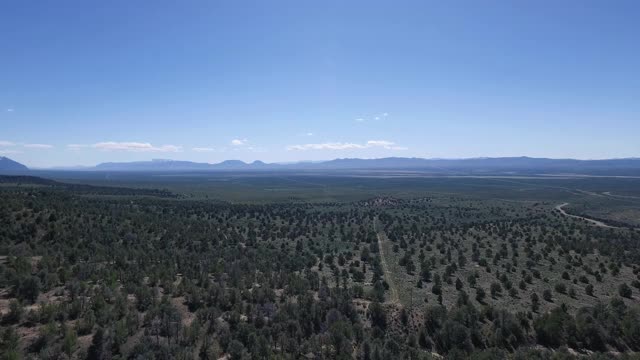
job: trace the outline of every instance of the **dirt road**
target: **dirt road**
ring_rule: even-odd
[[[392,277],[392,273],[387,263],[385,255],[384,244],[386,240],[386,234],[380,230],[379,232],[377,224],[378,221],[377,216],[374,220],[374,231],[376,231],[377,239],[378,241],[379,253],[384,274],[384,278],[389,286],[390,299],[389,297],[388,303],[396,304],[400,305],[399,295],[394,281]]]
[[[584,220],[594,225],[603,227],[608,228],[619,228],[614,226],[608,225],[603,222],[596,220],[580,216],[567,213],[567,212],[562,208],[570,204],[565,202],[556,206],[555,209],[559,211],[562,215],[578,219]]]

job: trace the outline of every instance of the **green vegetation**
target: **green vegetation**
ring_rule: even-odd
[[[185,179],[181,185],[165,182],[128,179],[115,188],[94,179],[85,185],[5,177],[0,188],[0,354],[6,358],[135,359],[139,358],[184,359],[281,359],[314,358],[372,359],[469,358],[558,358],[631,356],[640,350],[640,247],[640,232],[626,221],[616,228],[597,225],[559,213],[554,207],[562,203],[580,204],[593,198],[604,207],[601,197],[562,189],[574,189],[576,180],[557,181],[550,187],[549,180],[431,179],[373,179],[292,177],[284,179],[268,178],[234,179],[223,197],[224,184]],[[265,201],[263,194],[287,184],[296,197]],[[581,189],[600,191],[603,180],[580,182]],[[622,180],[626,195],[633,193],[627,180]],[[607,180],[606,188],[616,188],[615,180]],[[239,191],[242,182],[252,191]]]

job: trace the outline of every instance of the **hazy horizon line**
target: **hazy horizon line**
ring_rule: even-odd
[[[30,166],[26,163],[15,160],[8,156],[0,154],[0,158],[5,158],[19,163],[26,166],[30,169],[36,170],[59,169],[74,169],[93,168],[103,164],[111,163],[115,164],[144,163],[157,161],[176,162],[187,162],[197,164],[202,164],[215,165],[233,161],[238,161],[248,165],[257,162],[261,162],[267,165],[288,165],[316,163],[316,164],[339,160],[372,160],[395,159],[412,159],[436,161],[440,160],[444,161],[494,159],[512,159],[521,158],[534,159],[557,160],[592,161],[621,160],[636,160],[640,158],[635,156],[627,157],[587,158],[557,157],[539,157],[523,155],[511,156],[485,156],[463,157],[431,157],[408,156],[404,157],[398,156],[376,157],[339,157],[321,160],[274,161],[269,162],[258,159],[248,161],[230,158],[216,162],[212,162],[187,160],[164,158],[153,158],[145,160],[115,161],[105,161],[90,165],[64,165],[42,166]]]

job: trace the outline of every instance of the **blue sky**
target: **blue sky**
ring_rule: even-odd
[[[361,157],[411,156],[426,157],[530,156],[586,158],[640,157],[640,4],[636,1],[307,1],[47,1],[4,0],[0,4],[0,154],[33,166],[90,165],[105,161],[124,161],[163,158],[216,162],[226,159],[285,161]]]

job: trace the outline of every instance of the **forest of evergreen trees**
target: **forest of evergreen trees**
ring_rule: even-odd
[[[474,201],[461,196],[406,199],[382,198],[350,203],[312,203],[235,204],[182,198],[165,191],[8,183],[0,188],[0,270],[1,352],[4,359],[220,359],[423,359],[432,358],[512,359],[635,358],[640,350],[640,267],[639,232],[629,229],[605,229],[559,215],[550,204]]]

